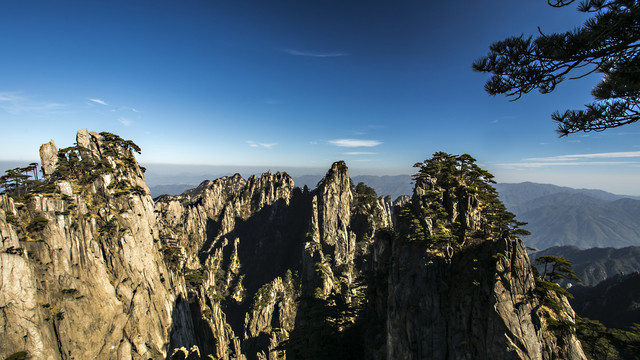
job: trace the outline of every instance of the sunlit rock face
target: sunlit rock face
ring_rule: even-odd
[[[182,280],[171,276],[162,260],[152,200],[148,194],[142,173],[131,152],[116,142],[105,143],[101,135],[80,130],[77,137],[78,147],[63,154],[55,149],[53,142],[43,145],[41,152],[45,174],[55,186],[51,189],[19,199],[13,199],[6,195],[1,196],[0,224],[3,240],[0,262],[0,306],[2,313],[3,340],[0,345],[0,355],[5,356],[24,349],[34,358],[113,358],[132,359],[163,358],[167,353],[169,335],[173,325],[172,314],[176,312],[176,299],[185,292]],[[69,163],[77,170],[92,175],[80,178],[68,167]],[[178,336],[187,342],[191,341],[187,324],[183,324],[186,332]]]
[[[474,233],[487,227],[482,199],[473,193],[445,188],[427,178],[417,182],[414,196],[393,201],[351,181],[345,162],[335,162],[315,190],[297,188],[288,174],[270,171],[244,180],[239,174],[207,181],[181,195],[150,198],[143,170],[135,159],[136,145],[111,134],[82,130],[77,133],[76,146],[58,150],[53,142],[43,145],[41,153],[46,182],[22,194],[0,195],[0,330],[0,359],[24,351],[36,359],[188,359],[206,358],[233,359],[584,359],[581,348],[571,327],[557,327],[557,320],[573,321],[574,314],[564,297],[550,294],[561,309],[548,309],[536,296],[535,279],[521,241],[499,236],[474,237],[453,247],[434,248],[430,242],[403,236],[402,210],[412,207],[421,216],[415,220],[429,237],[455,223]],[[432,217],[433,200],[446,216],[445,220]]]

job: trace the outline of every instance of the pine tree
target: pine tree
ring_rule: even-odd
[[[578,11],[594,14],[582,26],[572,31],[548,34],[542,32],[535,38],[522,35],[495,42],[491,45],[489,54],[473,63],[473,70],[494,74],[485,84],[485,89],[490,95],[503,94],[516,100],[523,95],[536,89],[545,94],[551,92],[571,74],[575,76],[569,79],[575,79],[597,72],[602,73],[602,79],[591,91],[595,101],[586,105],[584,110],[557,111],[550,117],[559,124],[557,132],[562,136],[578,132],[600,131],[640,121],[640,0],[583,0],[577,7]],[[572,4],[576,0],[548,0],[549,5],[559,8]]]

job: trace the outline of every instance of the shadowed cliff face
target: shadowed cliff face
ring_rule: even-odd
[[[1,331],[0,358],[25,350],[34,358],[57,359],[77,358],[160,359],[174,354],[174,358],[213,356],[220,359],[580,359],[584,357],[572,329],[573,313],[564,296],[538,289],[522,243],[513,236],[492,196],[484,196],[463,170],[472,168],[467,157],[454,177],[423,176],[418,179],[413,197],[394,204],[390,198],[380,198],[364,184],[353,185],[345,162],[335,162],[315,190],[296,188],[289,174],[268,172],[245,180],[238,175],[205,182],[179,196],[149,197],[142,170],[133,155],[136,145],[109,133],[97,134],[81,130],[76,137],[78,146],[58,151],[52,141],[40,149],[48,184],[23,196],[0,195],[0,232],[3,236],[0,257],[0,327]]]

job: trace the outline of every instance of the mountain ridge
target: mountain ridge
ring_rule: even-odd
[[[124,359],[197,358],[210,355],[224,360],[320,358],[347,359],[444,359],[465,358],[492,359],[585,359],[573,327],[575,315],[563,293],[542,285],[532,268],[512,215],[507,213],[487,181],[489,174],[476,166],[467,154],[457,157],[440,152],[422,165],[411,197],[395,203],[363,184],[354,184],[344,161],[335,162],[314,189],[298,188],[289,174],[271,171],[245,179],[238,174],[204,182],[178,196],[151,198],[142,169],[135,160],[136,144],[109,133],[77,132],[76,146],[59,149],[51,141],[40,148],[45,181],[12,183],[12,192],[0,195],[0,230],[2,237],[0,260],[0,328],[3,332],[0,357],[25,353],[36,358],[111,358]]]

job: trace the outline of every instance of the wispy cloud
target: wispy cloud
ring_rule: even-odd
[[[283,49],[284,52],[290,55],[306,57],[328,58],[331,57],[340,57],[349,56],[349,54],[344,52],[321,52],[307,51],[303,51],[292,49]]]
[[[529,161],[543,161],[547,162],[556,161],[567,161],[579,159],[601,159],[624,158],[631,158],[640,157],[640,151],[634,151],[630,152],[614,152],[602,153],[580,154],[564,155],[548,157],[534,158],[527,158],[522,160]]]
[[[353,139],[337,139],[328,141],[332,145],[342,147],[374,147],[382,144],[382,142],[375,140]]]
[[[133,112],[137,114],[139,114],[142,112],[136,108],[127,106],[121,106],[113,105],[110,103],[102,99],[96,98],[88,98],[87,100],[90,102],[89,105],[97,104],[103,106],[104,106],[111,112],[128,111]]]
[[[572,162],[531,162],[509,163],[504,163],[498,164],[499,166],[510,167],[521,167],[530,168],[535,167],[558,166],[592,166],[633,165],[640,165],[640,162],[626,161],[576,161]]]
[[[253,141],[246,141],[246,142],[250,147],[254,147],[271,148],[279,144],[277,143],[261,143]]]
[[[59,110],[66,107],[66,104],[51,102],[45,102],[36,100],[19,92],[0,92],[0,109],[15,115],[25,113],[49,112],[52,111]]]
[[[110,105],[103,100],[94,98],[90,98],[86,100],[102,105],[106,106]]]
[[[497,165],[512,168],[534,168],[552,166],[635,166],[640,165],[640,161],[626,159],[640,158],[640,151],[632,151],[630,152],[614,152],[600,153],[578,154],[563,155],[546,157],[532,158],[524,158],[521,162],[509,163],[502,163]]]
[[[118,119],[119,122],[125,126],[128,127],[132,125],[132,121],[129,119],[122,117]]]
[[[347,152],[343,154],[346,155],[350,156],[367,155],[373,155],[378,153],[372,152]]]

